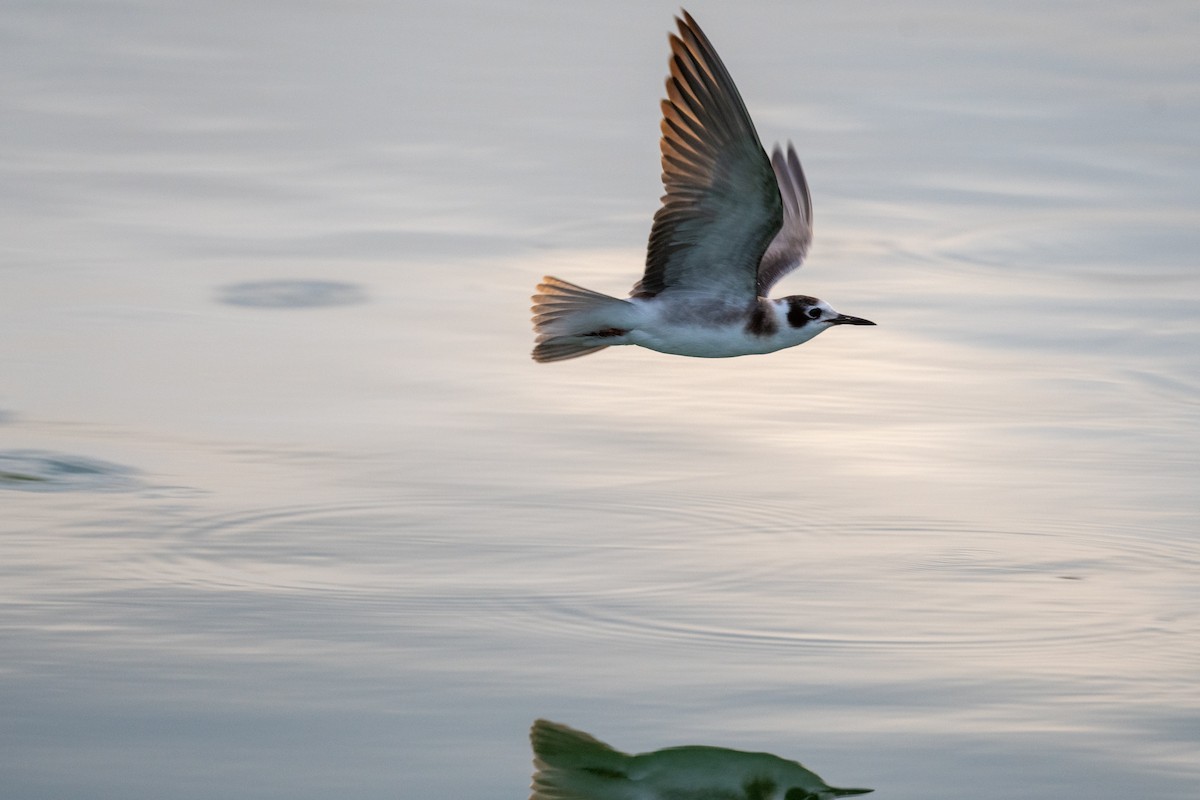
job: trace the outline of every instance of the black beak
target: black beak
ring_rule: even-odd
[[[872,326],[877,324],[869,320],[844,314],[840,314],[829,322],[833,325],[843,324]]]

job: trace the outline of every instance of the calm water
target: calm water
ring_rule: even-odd
[[[634,752],[690,742],[769,751],[801,760],[834,784],[876,787],[878,798],[1180,798],[1200,796],[1200,62],[1200,5],[1115,3],[691,4],[741,87],[765,141],[795,140],[814,188],[818,237],[808,265],[779,289],[818,295],[880,327],[835,330],[796,350],[723,362],[674,358],[628,348],[554,366],[529,361],[528,294],[544,272],[619,294],[637,278],[658,188],[657,114],[674,3],[333,3],[81,3],[7,2],[0,20],[4,146],[0,162],[0,643],[0,778],[7,798],[523,798],[531,770],[526,730],[536,716],[563,721]]]

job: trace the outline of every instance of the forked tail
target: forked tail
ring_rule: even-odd
[[[532,353],[533,360],[540,362],[559,361],[586,355],[610,346],[605,340],[624,335],[633,309],[629,302],[587,289],[547,275],[537,287],[537,292],[532,298],[533,325],[536,335],[536,345]]]
[[[631,758],[627,754],[617,751],[587,734],[564,725],[543,720],[536,720],[530,733],[536,771],[533,779],[531,800],[593,800],[600,797],[609,800],[630,800],[637,795],[626,771]]]

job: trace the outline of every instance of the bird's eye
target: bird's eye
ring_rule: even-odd
[[[820,308],[815,307],[808,310],[807,315],[810,319],[815,320],[820,318],[822,313]]]

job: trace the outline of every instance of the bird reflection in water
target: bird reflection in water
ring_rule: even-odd
[[[587,734],[557,723],[538,719],[530,732],[536,771],[533,777],[531,800],[821,800],[870,793],[873,789],[832,787],[799,763],[768,754],[705,746],[681,746],[635,755],[620,752]]]

